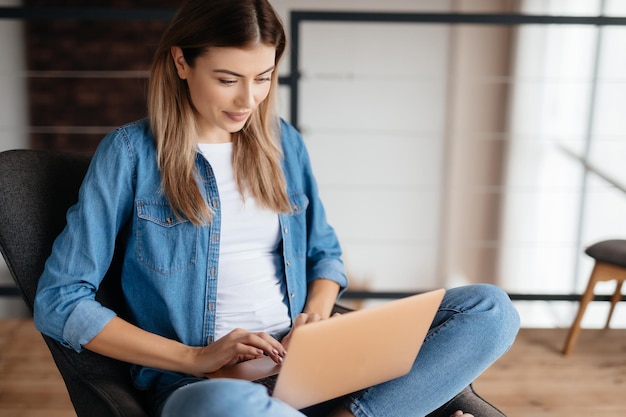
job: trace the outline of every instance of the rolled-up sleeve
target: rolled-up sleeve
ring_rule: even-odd
[[[103,139],[94,156],[80,189],[78,202],[68,210],[66,226],[54,242],[51,255],[46,262],[44,270],[40,278],[34,305],[34,322],[39,331],[57,340],[66,346],[78,351],[104,328],[116,313],[95,300],[96,292],[109,267],[113,256],[117,234],[132,213],[133,189],[133,157],[129,143],[123,131],[117,130]]]

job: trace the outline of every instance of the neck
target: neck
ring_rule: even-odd
[[[219,144],[228,143],[232,142],[232,135],[228,135],[223,137],[219,136],[220,137],[212,136],[203,136],[198,138],[198,143],[207,144]]]
[[[220,129],[210,128],[207,126],[200,126],[198,130],[198,137],[197,142],[200,143],[214,144],[227,143],[232,142],[232,133]]]

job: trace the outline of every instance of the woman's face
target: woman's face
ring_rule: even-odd
[[[241,130],[252,113],[269,94],[272,74],[275,69],[275,47],[258,43],[245,48],[225,47],[214,47],[198,57],[191,68],[186,62],[180,47],[173,47],[171,51],[179,76],[187,81],[192,101],[195,108],[200,134],[199,142],[208,143],[222,143],[231,141],[231,133]]]

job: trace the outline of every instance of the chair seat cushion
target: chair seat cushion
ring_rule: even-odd
[[[598,242],[588,247],[585,251],[586,254],[598,261],[622,267],[626,267],[626,240],[614,239],[616,240],[607,240]]]

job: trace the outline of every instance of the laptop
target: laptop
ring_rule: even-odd
[[[297,409],[301,409],[369,387],[407,374],[413,365],[446,290],[438,289],[348,313],[325,320],[298,327],[294,330],[284,362],[280,366],[267,357],[242,362],[210,374],[208,378],[233,378],[253,381],[274,380],[270,376],[277,375],[271,395]]]

